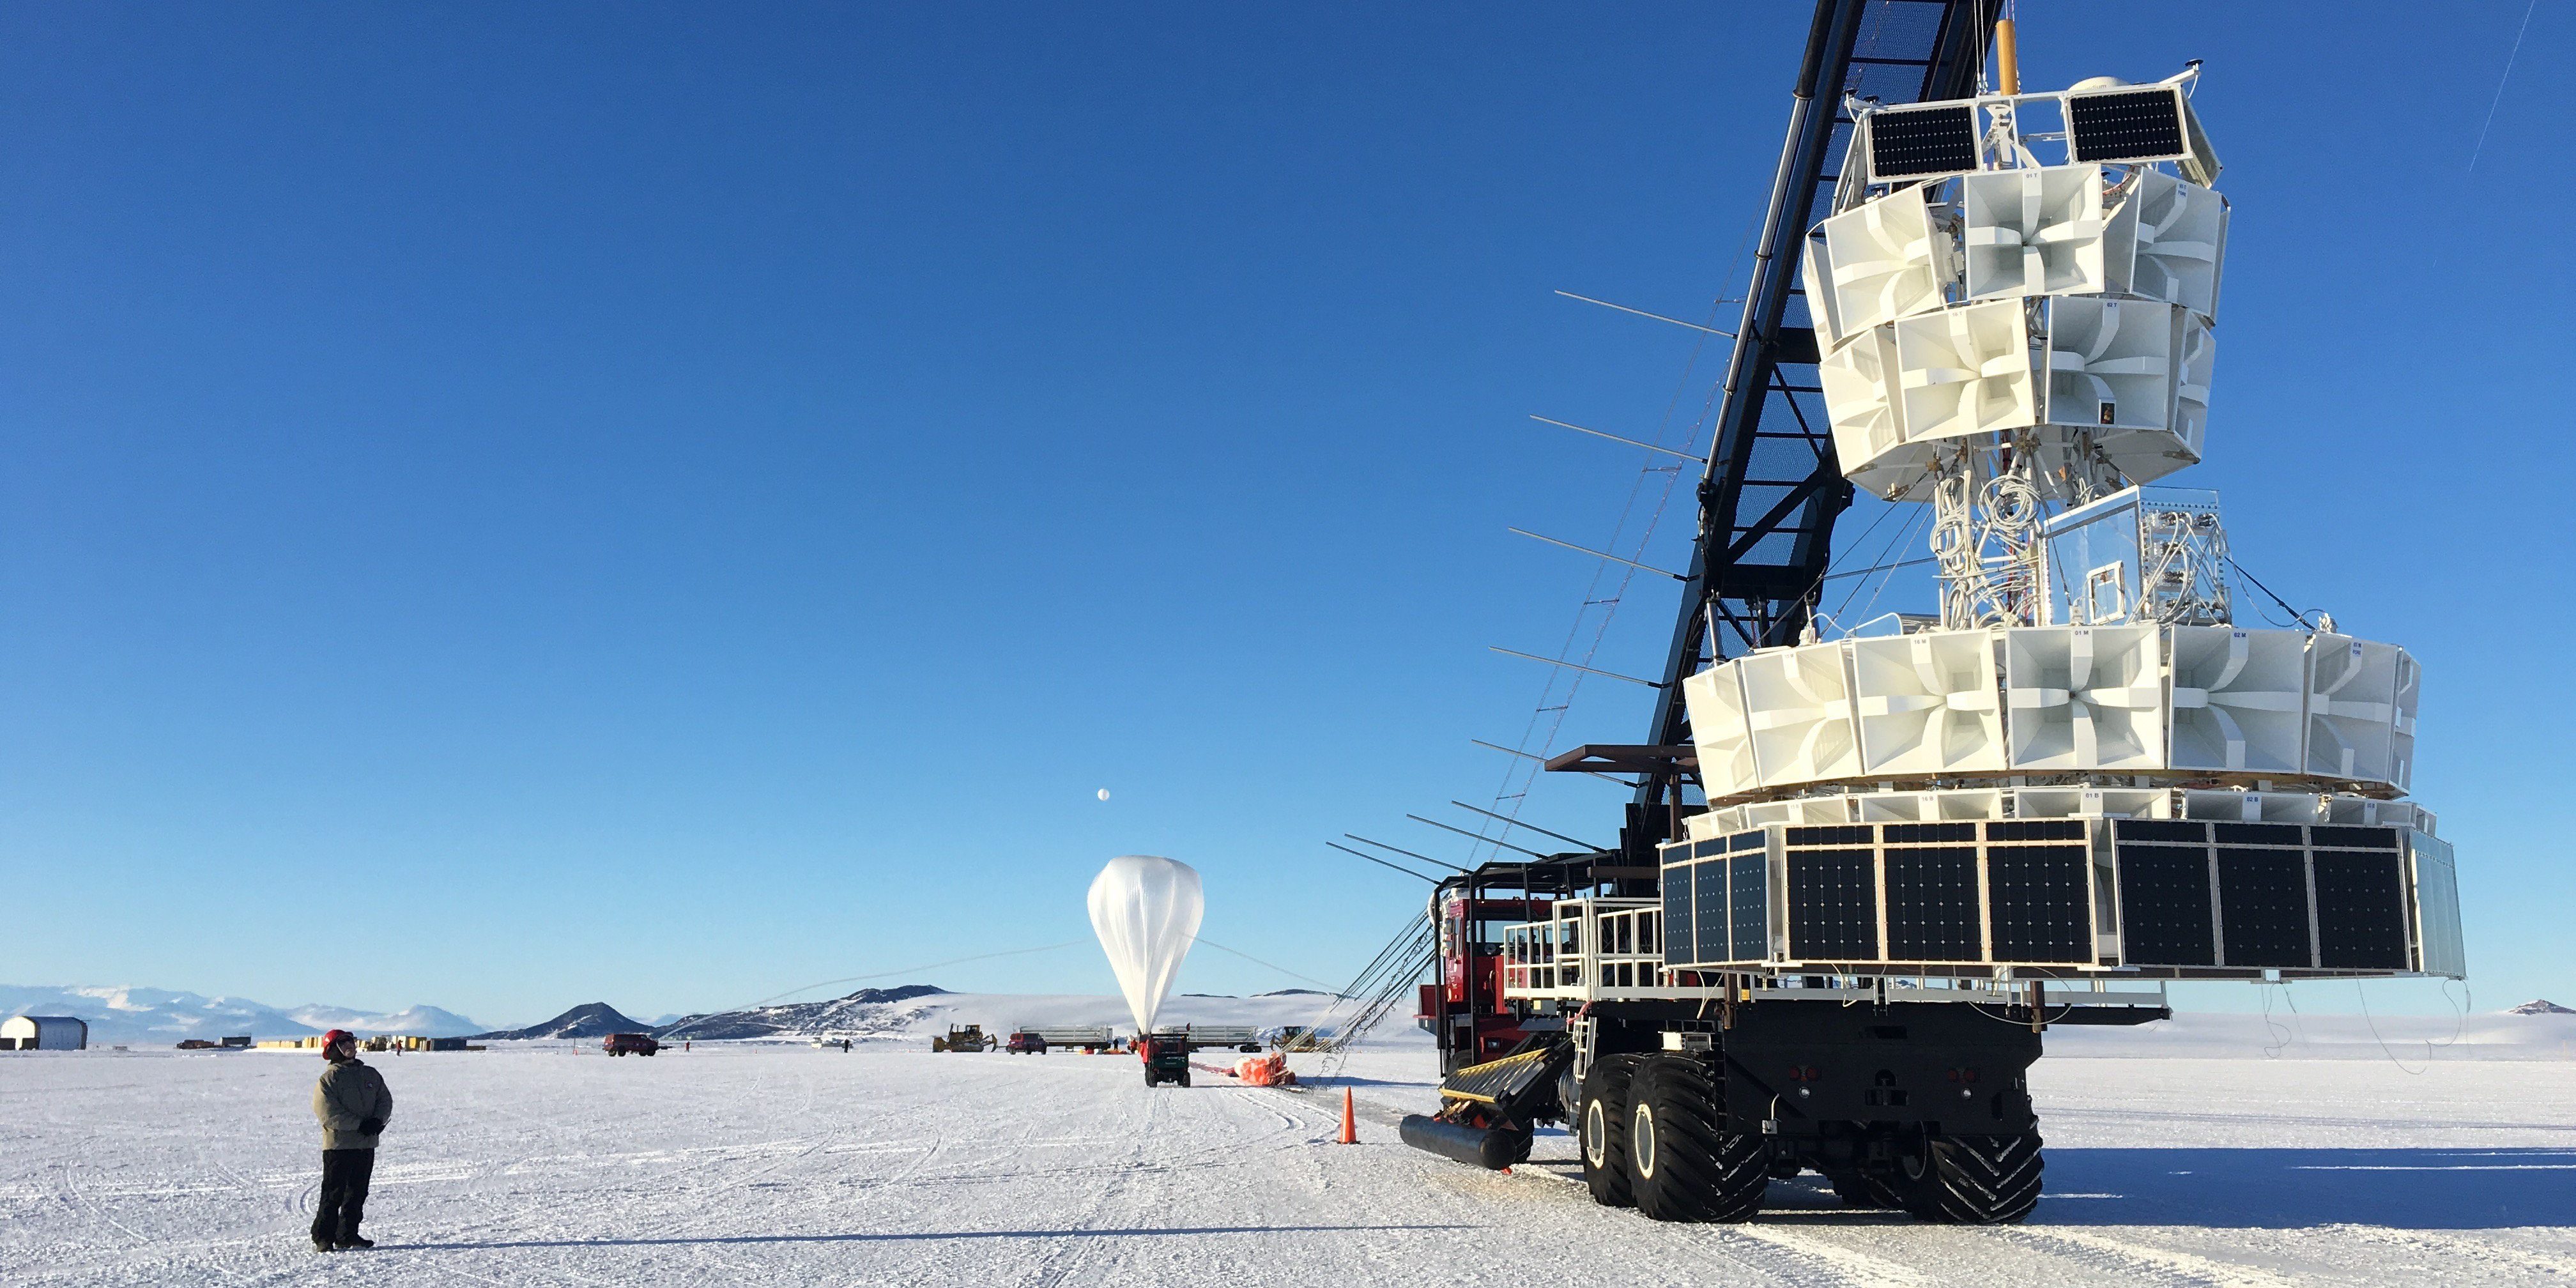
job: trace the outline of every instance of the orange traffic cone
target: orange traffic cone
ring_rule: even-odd
[[[1346,1087],[1340,1132],[1338,1138],[1338,1143],[1347,1144],[1359,1144],[1356,1132],[1355,1113],[1351,1089]]]

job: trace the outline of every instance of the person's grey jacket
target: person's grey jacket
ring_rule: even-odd
[[[376,1149],[383,1124],[390,1120],[394,1101],[379,1072],[355,1058],[329,1062],[317,1082],[312,1099],[313,1112],[323,1128],[323,1149]],[[363,1130],[368,1121],[374,1120],[375,1132]]]

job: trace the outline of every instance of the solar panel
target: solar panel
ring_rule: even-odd
[[[2348,853],[2328,850],[2313,854],[2319,966],[2326,968],[2409,970],[2406,928],[2406,892],[2402,861],[2396,853]]]
[[[1960,822],[1883,824],[1881,830],[1885,843],[1890,845],[1963,842],[1973,843],[1978,837],[1976,822]]]
[[[2135,843],[2127,839],[2139,830],[2136,823],[2119,824],[2118,879],[2123,958],[2129,964],[2161,966],[2216,966],[2216,943],[2207,848]]]
[[[1696,961],[1692,924],[1692,874],[1696,865],[1679,864],[1663,870],[1661,886],[1664,935],[1664,959],[1668,965],[1687,965]]]
[[[2225,965],[2240,968],[2305,968],[2315,964],[2310,939],[2310,907],[2305,854],[2297,850],[2244,848],[2223,845],[2216,851]]]
[[[2116,835],[2122,841],[2150,841],[2192,844],[2205,844],[2209,841],[2208,824],[2200,822],[2145,820],[2118,821]]]
[[[2217,842],[2223,846],[2299,847],[2305,844],[2305,827],[2296,823],[2222,822],[2213,824]]]
[[[1790,850],[1786,856],[1791,957],[1813,960],[1867,960],[1879,957],[1874,851],[1863,849]]]
[[[1693,904],[1698,961],[1721,962],[1732,960],[1727,933],[1728,909],[1728,860],[1720,859],[1696,865]]]
[[[1731,859],[1730,898],[1732,941],[1738,954],[1733,960],[1751,961],[1769,958],[1769,870],[1766,855],[1751,852]]]
[[[2079,845],[1988,846],[1990,929],[1993,960],[2000,962],[2081,963],[2092,960],[2088,847]]]
[[[2071,96],[2066,99],[2070,160],[2079,164],[2102,162],[2138,162],[2181,158],[2187,154],[2183,100],[2177,87],[2164,86]]]
[[[1971,845],[1947,847],[1888,847],[1884,852],[1887,916],[1888,958],[1897,961],[1977,961],[1983,957],[1976,849]]]
[[[1978,169],[1979,160],[1973,108],[1967,104],[1922,109],[1881,111],[1868,116],[1870,169],[1873,182],[1961,173]]]

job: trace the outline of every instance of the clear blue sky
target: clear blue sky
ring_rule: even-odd
[[[1400,815],[1493,796],[1506,765],[1466,740],[1518,737],[1544,675],[1484,647],[1555,648],[1595,569],[1503,527],[1605,543],[1637,477],[1638,454],[1526,422],[1528,412],[1679,442],[1717,370],[1687,332],[1555,298],[1557,287],[1694,318],[1742,284],[1741,249],[1769,182],[1805,21],[1799,6],[159,6],[14,4],[0,10],[0,954],[0,980],[153,986],[526,1020],[593,998],[645,1013],[735,1004],[812,981],[1087,937],[1080,892],[1110,854],[1165,852],[1204,870],[1210,938],[1313,977],[1345,979],[1411,911],[1423,887],[1322,848],[1347,828],[1452,858],[1464,850]],[[2459,848],[2478,1004],[2576,992],[2569,960],[2568,400],[2571,12],[2540,5],[2474,171],[2468,158],[2525,7],[2510,2],[2305,10],[2242,4],[2024,5],[2029,81],[2158,77],[2206,57],[2199,101],[2235,203],[2209,464],[2177,479],[2224,491],[2238,556],[2278,589],[2426,659],[2418,788]],[[952,988],[1112,991],[1087,947],[927,972]],[[1639,582],[1598,655],[1612,669],[1653,670],[1670,624],[1669,590]],[[1551,776],[1527,815],[1578,837],[1612,836],[1618,790]],[[1577,695],[1565,741],[1634,741],[1644,691],[1598,682]],[[1297,981],[1202,950],[1182,987],[1245,992]],[[1689,525],[1676,508],[1649,549],[1680,561]]]

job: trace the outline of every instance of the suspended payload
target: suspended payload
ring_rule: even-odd
[[[1139,1034],[1152,1034],[1157,1015],[1197,934],[1204,908],[1200,875],[1187,865],[1159,856],[1128,855],[1112,859],[1092,882],[1088,898],[1089,913],[1097,935],[1129,1005]]]
[[[2219,193],[2149,167],[2098,163],[2039,165],[2017,144],[1973,169],[1894,189],[1825,219],[1809,239],[1807,269],[1820,334],[1830,346],[1820,363],[1820,381],[1841,469],[1855,484],[1887,499],[1927,500],[1930,482],[1960,453],[2017,444],[2079,471],[2105,467],[2126,483],[2148,483],[2202,458],[2215,343],[2211,339],[2229,208]]]

